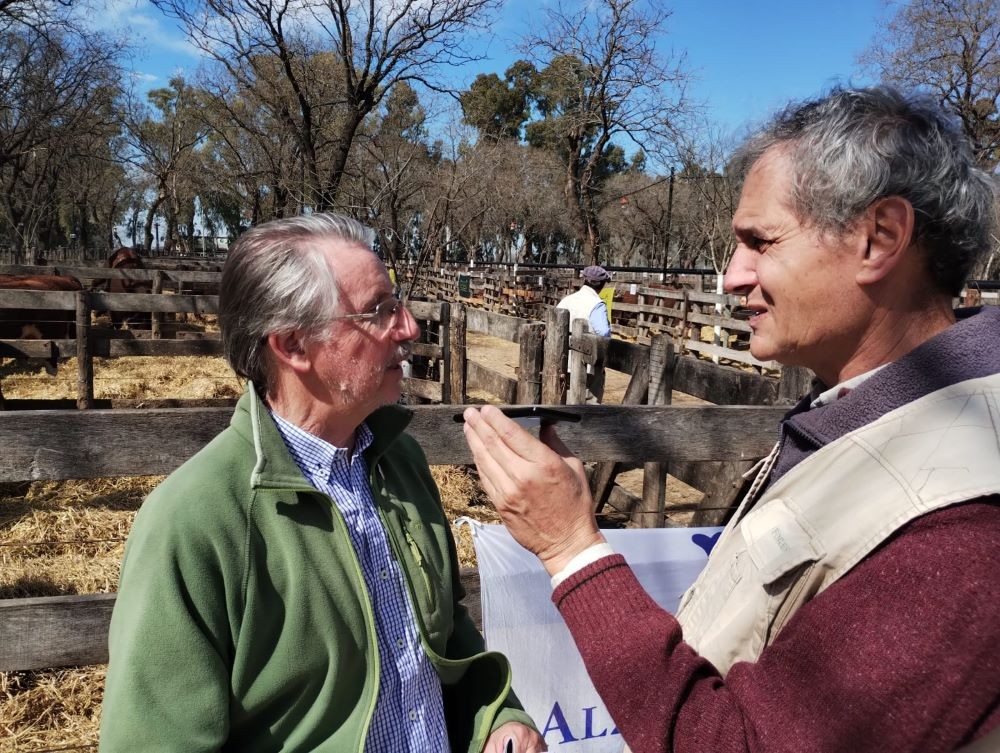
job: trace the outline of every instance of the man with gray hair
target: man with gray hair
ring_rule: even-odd
[[[467,409],[465,430],[485,487],[515,539],[538,556],[553,579],[554,601],[572,633],[594,683],[627,743],[635,751],[949,752],[1000,727],[1000,347],[1000,311],[993,307],[954,311],[951,303],[991,240],[997,191],[993,179],[974,164],[968,143],[955,119],[932,102],[880,87],[841,91],[787,110],[743,147],[738,160],[746,179],[732,225],[738,242],[724,280],[728,291],[745,297],[754,357],[809,367],[817,376],[814,388],[783,420],[779,440],[674,617],[652,602],[622,557],[610,550],[595,522],[585,473],[549,427],[537,441],[493,408]]]
[[[138,513],[128,541],[110,633],[110,662],[102,716],[101,751],[241,751],[245,753],[328,751],[495,753],[543,751],[544,743],[510,691],[510,666],[502,655],[485,651],[483,640],[463,606],[455,543],[422,450],[404,431],[411,414],[399,405],[403,363],[419,330],[372,249],[373,231],[344,216],[321,214],[268,222],[242,235],[229,253],[222,275],[219,316],[226,358],[248,385],[228,428],[156,488]]]

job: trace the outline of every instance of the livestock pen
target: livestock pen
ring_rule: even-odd
[[[21,411],[0,414],[0,484],[18,484],[80,478],[144,476],[169,472],[229,423],[230,408],[189,408],[146,410]],[[561,430],[565,443],[585,460],[596,462],[744,461],[766,453],[783,409],[766,407],[575,406],[567,409],[581,413],[583,422]],[[114,595],[111,591],[0,600],[0,671],[9,672],[35,671],[57,667],[98,665],[106,660],[106,630]],[[453,421],[454,406],[415,406],[411,431],[426,450],[429,462],[436,465],[465,465],[471,461],[460,426]],[[75,737],[77,750],[94,744],[97,708],[90,708],[90,738]],[[121,448],[142,446],[143,452],[123,452]],[[57,731],[53,732],[48,748],[56,748]],[[28,752],[45,746],[15,748]],[[90,702],[99,702],[99,692],[94,692]],[[474,573],[466,576],[474,584]]]

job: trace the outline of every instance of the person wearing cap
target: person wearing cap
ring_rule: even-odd
[[[570,325],[577,320],[584,320],[588,325],[591,332],[602,337],[610,337],[611,333],[609,317],[607,306],[599,294],[612,275],[601,266],[592,265],[584,268],[581,272],[583,283],[577,291],[564,297],[556,307],[570,311]],[[591,364],[587,364],[587,403],[599,403],[603,397],[604,385],[604,370],[594,368]]]
[[[570,311],[570,322],[580,319],[587,321],[591,331],[599,336],[610,337],[611,333],[607,306],[599,294],[611,276],[602,266],[592,265],[584,268],[581,273],[583,283],[578,291],[564,297],[556,307]]]
[[[612,551],[597,525],[585,470],[548,426],[537,440],[491,406],[465,410],[465,432],[483,483],[513,537],[537,556],[553,579],[554,601],[618,730],[634,753],[947,753],[1000,730],[1000,339],[1000,308],[953,309],[953,301],[995,240],[996,178],[977,166],[959,119],[931,99],[879,87],[837,90],[819,99],[790,107],[742,147],[731,165],[745,180],[732,224],[737,244],[725,274],[726,291],[746,298],[754,357],[808,367],[817,375],[812,390],[783,419],[775,448],[759,465],[753,484],[712,549],[706,566],[673,615],[652,600],[623,556]]]

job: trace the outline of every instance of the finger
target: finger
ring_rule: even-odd
[[[466,439],[472,453],[480,478],[480,483],[498,511],[503,512],[516,492],[516,483],[511,475],[521,461],[508,450],[496,437],[495,433],[481,422],[479,430],[473,424],[467,424]]]
[[[466,410],[466,438],[471,431],[480,441],[481,446],[500,463],[506,467],[522,459],[520,455],[510,447],[501,432],[508,428],[517,431],[523,431],[494,406],[485,406],[480,410],[470,409]]]
[[[507,474],[502,464],[498,463],[484,443],[471,422],[468,422],[464,430],[465,438],[473,457],[481,482],[485,490],[492,498],[495,492],[494,477]]]

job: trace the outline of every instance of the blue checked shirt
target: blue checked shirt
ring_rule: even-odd
[[[302,473],[314,487],[334,500],[344,519],[361,568],[374,613],[379,656],[379,692],[365,747],[367,753],[449,753],[440,681],[421,645],[400,567],[393,555],[372,496],[367,465],[363,453],[374,438],[365,423],[357,429],[354,453],[338,448],[272,414],[280,434]]]

